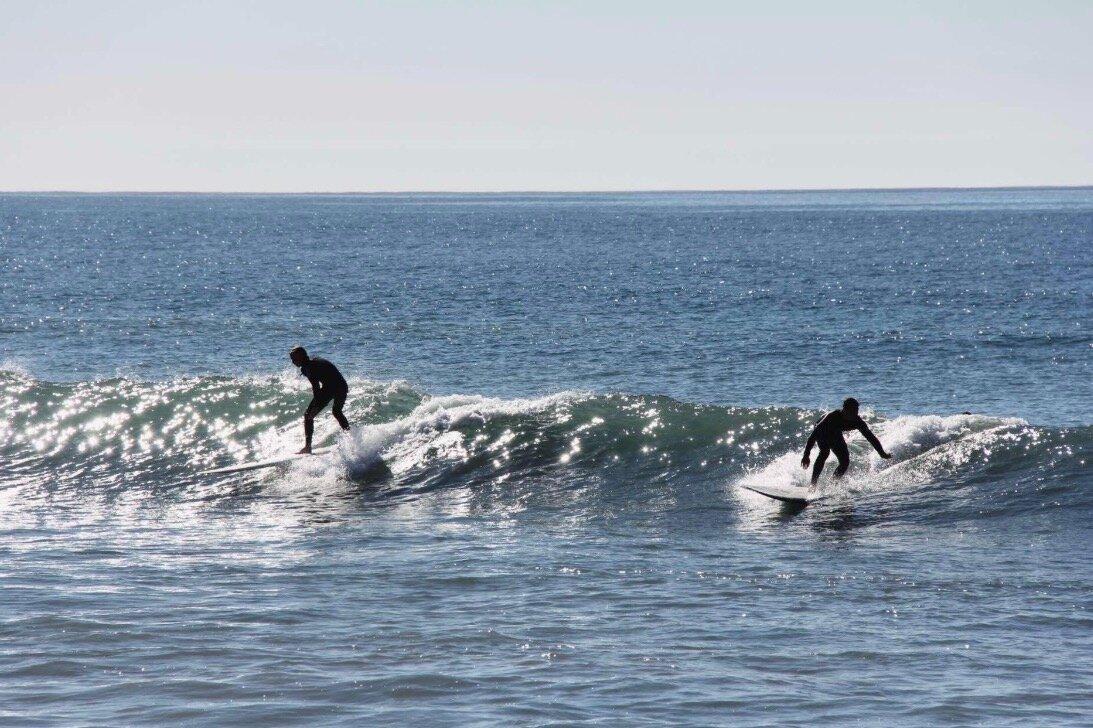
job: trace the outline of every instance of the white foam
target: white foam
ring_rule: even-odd
[[[498,417],[540,413],[577,399],[582,395],[574,392],[564,392],[539,398],[509,400],[472,395],[453,395],[427,398],[405,417],[389,422],[354,427],[347,436],[340,437],[333,457],[302,461],[294,465],[285,478],[299,482],[300,477],[331,482],[365,476],[383,463],[391,473],[398,475],[437,461],[457,462],[470,456],[464,433],[457,430],[460,425],[475,421],[483,424]],[[563,410],[557,415],[564,419],[569,415]]]
[[[873,428],[887,451],[894,456],[891,460],[883,460],[860,435],[847,437],[851,456],[851,467],[844,479],[837,481],[832,476],[838,463],[833,456],[829,457],[818,487],[820,491],[828,494],[900,487],[930,482],[960,467],[975,453],[988,452],[992,444],[1003,438],[1015,436],[1014,429],[1027,424],[1022,420],[997,418],[980,415],[908,415],[877,423]],[[779,456],[762,468],[746,473],[735,482],[744,485],[808,486],[812,467],[805,469],[801,467],[802,448]]]

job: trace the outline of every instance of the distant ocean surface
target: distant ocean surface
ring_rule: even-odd
[[[942,191],[445,195],[0,195],[0,725],[1090,725],[1093,712],[1093,188]],[[848,478],[820,481],[826,498],[803,509],[786,508],[739,486],[805,482],[799,454],[812,422],[853,394],[894,458],[883,462],[855,435]],[[324,412],[316,436],[336,453],[276,470],[207,477],[198,471],[300,448],[308,386],[286,360],[295,344],[334,361],[350,379],[348,438]]]

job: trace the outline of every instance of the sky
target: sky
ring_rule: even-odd
[[[418,191],[760,189],[1093,185],[1093,1],[979,2],[690,2],[424,2],[277,2],[67,2],[4,0],[0,4],[0,190],[173,191]]]

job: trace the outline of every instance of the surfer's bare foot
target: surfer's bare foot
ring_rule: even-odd
[[[312,450],[311,447],[305,447],[296,453],[298,455],[308,454],[312,454]]]

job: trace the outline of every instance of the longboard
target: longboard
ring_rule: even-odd
[[[314,448],[311,454],[292,454],[264,460],[242,463],[209,470],[201,471],[201,475],[227,474],[273,467],[300,459],[326,454],[334,450],[334,446]]]
[[[741,487],[782,502],[803,505],[820,500],[824,496],[806,487],[754,485],[747,485],[741,484]]]

